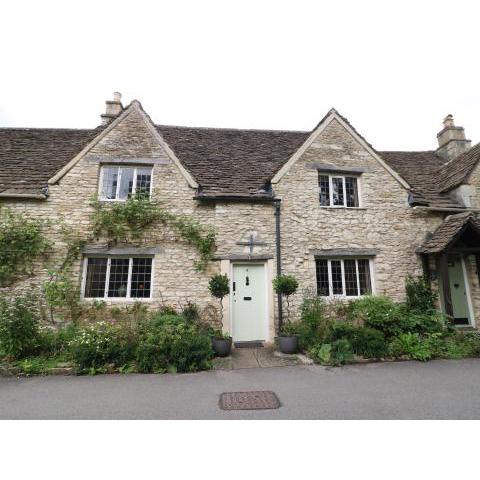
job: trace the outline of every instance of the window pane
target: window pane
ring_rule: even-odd
[[[346,291],[346,296],[357,296],[358,294],[357,278],[356,265],[356,260],[346,259],[344,262],[345,287]]]
[[[332,260],[331,263],[332,286],[333,290],[333,295],[342,295],[343,293],[342,279],[341,264],[341,260]]]
[[[319,183],[320,191],[319,195],[320,205],[323,206],[330,206],[330,200],[329,177],[324,175],[319,175]]]
[[[87,270],[85,288],[84,297],[89,298],[100,298],[105,296],[105,288],[107,265],[107,258],[89,258],[87,262]]]
[[[343,180],[343,178],[335,177],[334,177],[333,176],[332,181],[333,204],[333,205],[337,206],[343,206],[344,204]]]
[[[151,285],[151,280],[152,258],[133,258],[132,276],[131,283],[131,297],[150,297]]]
[[[358,207],[359,205],[358,199],[357,178],[353,177],[345,177],[345,184],[347,207]]]
[[[134,168],[121,168],[121,180],[119,194],[119,199],[125,200],[131,196],[133,191],[134,173]]]
[[[360,295],[366,295],[371,294],[371,281],[370,274],[369,259],[359,259],[358,262],[359,279],[360,289]]]
[[[108,297],[126,297],[127,293],[129,262],[129,258],[112,258],[111,260],[109,282],[108,293]]]
[[[103,167],[102,183],[101,196],[102,199],[116,199],[116,194],[118,179],[118,167]]]
[[[329,291],[328,268],[328,264],[327,260],[322,260],[318,259],[320,260],[316,260],[316,268],[317,290],[317,294],[321,296],[329,296]]]
[[[137,169],[136,188],[136,194],[148,197],[150,195],[151,183],[151,168],[144,169],[146,168],[139,169],[141,168]]]

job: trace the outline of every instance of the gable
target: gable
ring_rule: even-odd
[[[373,157],[378,164],[383,168],[404,188],[409,189],[409,184],[382,159],[368,142],[351,126],[352,125],[333,108],[320,123],[307,139],[304,143],[275,175],[272,179],[272,183],[278,183],[282,178],[303,155],[310,149],[315,149],[319,139],[326,129],[338,127],[342,130],[347,133],[350,140],[344,140],[347,138],[341,133],[343,143],[350,144],[351,147],[361,150]]]

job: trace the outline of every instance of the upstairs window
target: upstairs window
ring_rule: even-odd
[[[135,195],[141,195],[150,196],[151,191],[152,167],[134,167],[112,166],[103,166],[101,170],[100,191],[100,200],[113,201],[124,201]]]
[[[320,205],[328,207],[345,207],[352,208],[359,207],[358,181],[357,177],[333,175],[326,175],[319,172],[318,182],[320,191],[319,196]]]
[[[356,297],[373,293],[372,292],[371,280],[370,259],[316,259],[317,295],[325,297],[333,297],[337,296],[348,297]]]
[[[85,260],[85,275],[84,298],[151,298],[152,267],[152,258],[126,257],[90,257]]]

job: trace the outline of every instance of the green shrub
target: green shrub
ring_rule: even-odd
[[[330,332],[329,341],[333,341],[341,339],[346,339],[350,341],[354,339],[358,327],[355,326],[348,322],[337,322],[332,325]]]
[[[66,354],[69,350],[70,344],[77,333],[77,328],[73,325],[68,325],[57,330],[50,328],[41,328],[39,333],[38,342],[38,353],[47,356],[56,356]]]
[[[39,321],[38,304],[35,297],[27,295],[14,298],[14,299],[0,298],[0,350],[7,356],[17,359],[27,356],[35,352],[38,348],[39,336]]]
[[[402,333],[390,343],[390,352],[395,357],[399,357],[405,355],[412,359],[422,361],[429,361],[433,356],[432,346],[428,339],[422,339],[418,333],[412,333]]]
[[[223,298],[230,293],[230,289],[228,276],[225,275],[218,274],[211,277],[209,283],[208,287],[210,292],[212,296],[219,299],[220,303],[221,321],[223,321]]]
[[[281,295],[281,297],[285,297],[287,305],[286,314],[286,322],[288,323],[290,320],[290,304],[289,297],[297,291],[298,287],[298,282],[296,278],[292,275],[280,275],[273,279],[273,286],[275,293]]]
[[[353,352],[351,346],[347,339],[340,339],[331,343],[317,344],[313,346],[309,352],[314,361],[323,364],[336,366],[344,364],[353,358]]]
[[[192,322],[196,322],[200,320],[200,314],[198,305],[195,303],[190,301],[186,301],[188,302],[182,307],[182,316],[188,321]]]
[[[357,327],[354,333],[353,337],[350,341],[354,352],[358,355],[360,355],[366,358],[376,358],[376,359],[385,357],[388,353],[388,346],[385,340],[384,334],[378,330],[366,327]]]
[[[144,325],[139,341],[136,353],[137,366],[140,372],[163,372],[167,371],[190,372],[207,369],[211,366],[210,361],[213,355],[210,337],[201,333],[196,325],[188,323],[177,316],[164,316],[159,317],[148,325]]]
[[[435,311],[436,294],[433,292],[429,283],[423,276],[417,277],[408,276],[405,284],[406,294],[406,306],[409,311],[420,313],[427,314]]]
[[[387,297],[381,296],[366,296],[351,302],[348,315],[349,319],[352,323],[358,323],[362,324],[366,327],[375,329],[384,333],[385,337],[390,338],[402,333],[401,321],[402,315],[400,306]]]
[[[296,332],[299,338],[299,346],[302,351],[307,351],[315,344],[325,342],[330,332],[332,322],[330,320],[325,314],[325,302],[321,297],[315,296],[305,298],[302,304],[301,311],[301,317],[300,321],[296,323]]]
[[[77,330],[69,345],[72,358],[78,365],[80,371],[95,370],[102,367],[107,364],[113,364],[117,366],[123,365],[134,359],[136,343],[135,332],[125,325],[116,325],[105,322],[100,322]]]

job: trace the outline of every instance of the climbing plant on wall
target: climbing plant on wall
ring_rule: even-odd
[[[13,212],[9,209],[0,207],[0,287],[4,287],[10,285],[20,274],[30,273],[34,261],[42,255],[46,255],[51,246],[50,242],[46,238],[44,234],[45,223],[27,218],[25,215]]]
[[[196,249],[200,258],[194,264],[199,271],[204,271],[208,263],[212,259],[215,248],[215,231],[210,227],[204,227],[187,215],[176,215],[168,211],[158,203],[142,196],[137,196],[120,203],[107,204],[94,200],[91,204],[94,209],[92,220],[93,235],[98,238],[103,235],[114,243],[140,238],[146,229],[154,224],[159,223],[169,227],[185,241]]]

